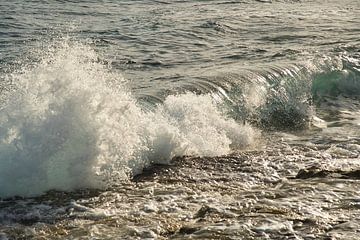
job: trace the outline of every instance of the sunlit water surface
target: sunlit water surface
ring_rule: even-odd
[[[360,2],[347,0],[253,1],[166,1],[0,1],[0,239],[293,239],[359,239],[360,232]]]

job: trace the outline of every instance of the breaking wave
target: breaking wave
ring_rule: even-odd
[[[0,111],[0,197],[37,195],[51,189],[64,190],[72,190],[78,188],[101,188],[118,179],[125,179],[129,176],[141,172],[143,168],[153,163],[169,163],[173,156],[186,155],[212,156],[227,154],[234,148],[243,148],[253,144],[258,132],[248,125],[242,125],[227,117],[219,108],[210,94],[198,95],[191,93],[168,96],[162,104],[158,104],[152,111],[144,111],[137,103],[126,87],[126,82],[118,72],[99,62],[97,53],[89,46],[63,39],[41,54],[41,59],[31,66],[27,66],[4,77],[10,83],[8,92],[2,96],[3,100]]]
[[[259,131],[252,127],[267,129],[298,129],[307,128],[314,116],[316,102],[321,102],[323,97],[343,95],[358,95],[360,91],[359,71],[360,65],[357,59],[346,56],[330,58],[323,57],[307,63],[287,66],[272,66],[264,69],[249,70],[239,74],[229,74],[210,77],[191,84],[184,83],[185,88],[164,94],[135,98],[127,87],[127,82],[117,70],[100,61],[98,55],[89,45],[62,39],[34,56],[38,60],[2,76],[0,119],[0,197],[23,196],[31,196],[40,194],[52,189],[63,190],[71,190],[79,188],[103,188],[117,181],[139,173],[146,167],[155,163],[168,164],[173,157],[185,155],[206,156],[216,156],[230,153],[234,149],[240,149],[252,146],[259,136]]]
[[[320,104],[325,98],[342,96],[349,97],[359,95],[360,91],[360,63],[358,59],[353,57],[345,56],[332,57],[322,56],[308,62],[290,65],[265,67],[264,70],[258,69],[244,71],[242,74],[230,74],[217,76],[208,79],[208,83],[204,83],[213,94],[215,99],[221,99],[225,102],[229,112],[234,119],[245,121],[249,122],[261,128],[270,129],[288,129],[292,130],[308,128],[315,115],[316,105]]]

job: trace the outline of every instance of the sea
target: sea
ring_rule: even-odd
[[[28,0],[0,0],[0,239],[293,239],[360,240],[360,0]]]

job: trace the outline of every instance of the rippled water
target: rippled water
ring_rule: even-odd
[[[7,1],[0,1],[0,239],[241,239],[358,239],[360,235],[360,156],[360,2],[347,0],[231,1]]]

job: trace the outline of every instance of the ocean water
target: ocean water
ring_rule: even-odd
[[[230,1],[221,0],[107,1],[0,1],[0,239],[360,239],[360,2],[355,0],[252,0]]]

